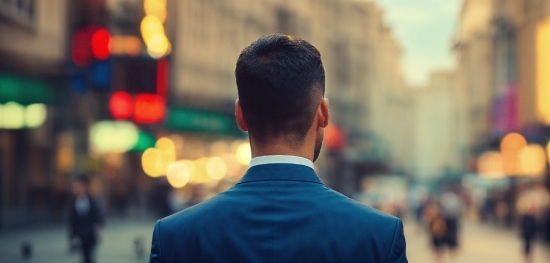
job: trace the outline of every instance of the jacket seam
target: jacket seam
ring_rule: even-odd
[[[321,182],[309,181],[305,180],[301,180],[283,179],[266,179],[264,180],[258,180],[250,181],[240,182],[235,185],[237,185],[251,183],[259,182],[272,181],[284,181],[301,182],[312,183],[324,185],[325,184]]]
[[[396,239],[396,237],[399,226],[400,219],[398,219],[397,218],[396,223],[393,236],[392,243],[390,247],[389,253],[386,262],[390,262],[390,261],[393,251]]]
[[[161,222],[159,219],[158,224],[158,235],[159,251],[160,261],[161,263],[164,262],[162,252],[161,239],[160,226]]]

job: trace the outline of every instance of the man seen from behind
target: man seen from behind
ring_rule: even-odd
[[[239,183],[228,190],[206,201],[158,221],[154,228],[150,262],[354,262],[407,262],[403,228],[401,220],[354,201],[325,186],[313,168],[313,163],[319,155],[325,128],[329,122],[329,101],[324,97],[325,87],[325,74],[319,51],[306,41],[282,34],[275,34],[262,37],[244,49],[238,58],[235,73],[238,92],[235,108],[236,122],[241,129],[248,132],[253,157],[247,171]]]

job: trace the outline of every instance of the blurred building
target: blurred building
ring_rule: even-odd
[[[41,1],[29,1],[0,1],[0,86],[0,227],[27,224],[40,217],[46,220],[52,217],[52,211],[62,208],[55,205],[56,192],[67,186],[59,183],[54,172],[56,141],[51,139],[56,135],[56,113],[59,109],[59,95],[63,91],[64,67],[67,55],[67,10],[69,1],[63,0]]]
[[[457,97],[462,114],[459,121],[466,131],[467,155],[472,163],[485,151],[494,150],[498,151],[503,137],[510,132],[518,132],[525,136],[527,142],[546,147],[550,138],[549,130],[550,122],[549,90],[550,80],[547,73],[550,68],[548,48],[550,44],[550,2],[543,0],[465,0],[463,5],[456,34],[455,50],[458,58],[457,87],[459,93]]]
[[[436,180],[449,176],[454,172],[460,172],[464,170],[465,162],[462,152],[465,144],[461,135],[464,129],[460,125],[459,119],[460,115],[459,102],[456,98],[457,87],[456,86],[456,73],[453,71],[439,71],[431,74],[429,81],[428,86],[424,88],[417,88],[414,95],[416,106],[416,113],[414,117],[415,131],[412,137],[415,142],[414,152],[410,153],[414,158],[414,165],[412,170],[416,178],[420,180]]]
[[[412,103],[402,82],[401,60],[402,52],[389,26],[385,24],[382,10],[374,2],[354,0],[241,0],[174,0],[160,1],[122,0],[32,1],[0,1],[0,177],[0,227],[10,227],[62,220],[70,193],[69,186],[74,174],[87,173],[92,179],[92,192],[100,196],[111,215],[131,210],[139,212],[148,204],[157,208],[160,201],[154,195],[167,189],[165,179],[146,176],[142,161],[143,151],[155,147],[156,138],[169,137],[174,146],[175,158],[205,163],[213,156],[227,156],[227,179],[217,185],[207,185],[206,197],[226,188],[240,178],[246,167],[246,160],[236,160],[247,154],[239,151],[247,135],[238,130],[233,119],[234,103],[237,93],[234,77],[235,63],[241,50],[262,35],[281,32],[308,40],[320,50],[325,64],[327,96],[331,101],[331,128],[327,129],[327,146],[317,168],[328,184],[350,196],[357,191],[363,176],[405,170],[415,161],[408,153],[413,140],[406,139],[413,133]],[[204,190],[185,187],[175,190],[177,202]],[[153,44],[149,43],[148,32],[157,36]],[[135,139],[133,146],[123,145],[130,138]],[[131,131],[116,130],[122,127],[132,127]]]
[[[211,1],[186,0],[173,2],[178,14],[174,29],[174,52],[172,58],[173,92],[175,104],[212,109],[232,113],[237,92],[234,77],[235,63],[241,50],[262,35],[280,32],[297,36],[310,42],[320,50],[326,70],[327,97],[331,100],[331,121],[348,134],[348,145],[332,153],[349,165],[349,180],[343,183],[336,181],[346,176],[333,173],[329,176],[330,166],[320,169],[321,174],[334,186],[342,184],[354,188],[354,176],[370,173],[369,167],[388,165],[389,157],[388,137],[385,132],[391,126],[386,115],[389,111],[388,102],[389,93],[402,88],[401,50],[390,29],[383,21],[383,12],[373,2],[326,0],[317,1],[257,0],[229,1]]]

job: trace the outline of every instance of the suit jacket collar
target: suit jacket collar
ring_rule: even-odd
[[[296,181],[311,182],[316,183],[323,184],[318,176],[313,169],[307,166],[297,164],[277,163],[272,163],[268,164],[256,165],[249,168],[241,180],[238,184],[250,182],[263,181],[279,180],[290,181]]]

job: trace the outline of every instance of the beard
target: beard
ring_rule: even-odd
[[[319,156],[321,151],[324,135],[324,130],[320,130],[316,139],[314,153],[313,162],[315,162]]]

